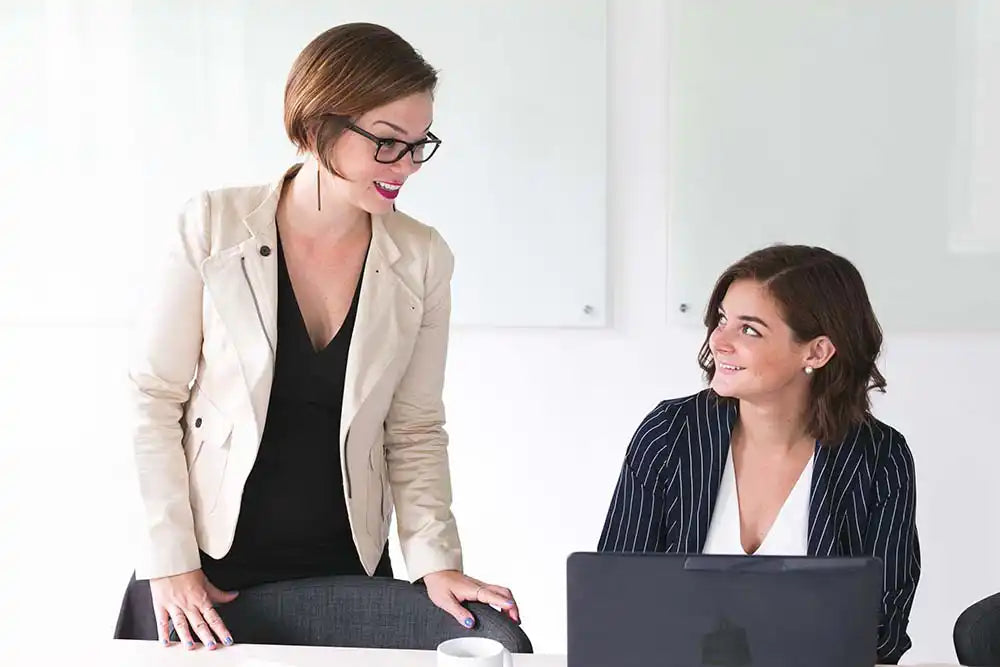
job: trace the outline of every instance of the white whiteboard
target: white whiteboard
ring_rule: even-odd
[[[606,21],[604,0],[518,0],[403,2],[396,0],[174,0],[154,3],[137,0],[20,0],[0,7],[0,85],[7,93],[0,112],[0,170],[7,204],[3,227],[9,242],[0,245],[0,322],[18,324],[110,324],[127,320],[145,246],[155,243],[185,199],[205,188],[273,181],[296,159],[281,125],[284,82],[294,57],[318,33],[341,22],[366,21],[388,25],[413,44],[440,73],[434,128],[444,145],[401,196],[397,207],[440,230],[456,254],[452,322],[461,325],[602,327],[606,322]]]
[[[1000,142],[1000,64],[996,60],[1000,35],[1000,12],[992,0],[955,3],[926,0],[874,3],[839,0],[820,4],[792,0],[718,1],[676,0],[672,5],[670,32],[670,145],[671,155],[668,320],[686,325],[700,322],[714,282],[727,265],[749,252],[774,242],[822,245],[851,259],[863,274],[879,319],[888,332],[1000,329],[1000,157]]]

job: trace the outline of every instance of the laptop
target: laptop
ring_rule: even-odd
[[[803,557],[651,554],[602,552],[572,554],[567,561],[568,667],[785,667],[802,665],[810,667],[874,667],[881,598],[882,563],[874,558]]]

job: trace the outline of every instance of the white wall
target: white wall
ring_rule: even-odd
[[[601,331],[523,331],[455,330],[450,356],[447,390],[456,502],[469,573],[512,586],[522,606],[526,629],[540,652],[565,651],[565,558],[570,551],[594,548],[625,446],[638,421],[660,399],[700,388],[695,356],[701,333],[666,328],[666,154],[647,148],[666,143],[666,9],[658,0],[610,2],[609,209],[615,327]],[[74,642],[87,635],[110,636],[130,566],[122,525],[129,459],[121,417],[127,332],[118,328],[22,328],[0,327],[0,438],[0,628],[19,643]],[[993,391],[1000,372],[1000,340],[995,336],[898,336],[889,331],[884,364],[890,391],[876,403],[878,415],[907,434],[916,458],[924,571],[909,628],[915,644],[906,661],[955,660],[950,639],[953,620],[966,604],[1000,589],[1000,542],[995,515],[1000,499],[995,471],[1000,465]],[[2,276],[31,290],[31,276]],[[5,233],[26,221],[3,219]]]
[[[666,145],[666,2],[610,3],[609,209],[616,326],[607,332],[456,332],[450,359],[448,393],[459,515],[472,569],[511,584],[525,608],[525,627],[541,650],[563,651],[565,636],[565,556],[569,551],[594,549],[627,440],[642,417],[659,400],[701,388],[695,357],[702,333],[666,328],[666,154],[634,148]],[[883,368],[889,381],[888,394],[876,397],[876,413],[908,436],[916,461],[918,480],[918,519],[925,567],[911,618],[910,633],[915,644],[905,661],[955,660],[950,634],[956,617],[967,604],[1000,589],[1000,531],[993,515],[1000,502],[995,472],[1000,463],[1000,441],[995,434],[994,380],[1000,373],[1000,336],[899,336],[887,331]]]

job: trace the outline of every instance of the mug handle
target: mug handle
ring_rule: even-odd
[[[503,659],[504,667],[513,667],[513,659],[512,655],[508,649],[504,648],[503,651]]]

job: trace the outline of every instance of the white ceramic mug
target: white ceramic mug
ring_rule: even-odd
[[[492,639],[477,637],[464,637],[445,641],[437,647],[437,667],[513,667],[513,660],[509,651],[498,642]]]

